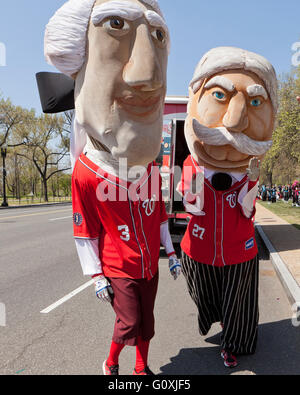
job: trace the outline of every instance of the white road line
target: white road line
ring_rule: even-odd
[[[51,219],[48,220],[50,221],[56,221],[65,219],[69,219],[73,217],[71,216],[68,216],[64,217],[57,218]]]
[[[55,213],[60,213],[65,212],[71,210],[69,209],[66,209],[62,210],[58,210],[52,211],[54,210],[48,211],[35,212],[31,214],[19,215],[4,217],[0,217],[0,221],[7,219],[11,219],[22,218],[36,216],[43,215],[47,215],[51,214],[51,215]]]
[[[90,286],[94,283],[94,280],[90,280],[90,281],[84,284],[70,293],[51,305],[40,312],[40,313],[45,314],[47,314],[55,309],[67,301]]]
[[[16,213],[20,214],[29,213],[40,213],[45,212],[45,211],[50,209],[50,210],[52,209],[47,207],[43,210],[37,210],[37,208],[32,208],[32,210],[22,210],[18,208],[14,209],[6,209],[8,210],[2,209],[0,211],[0,216],[9,215],[15,215]],[[56,212],[63,211],[61,212],[66,211],[65,209],[57,210],[56,206],[55,209],[53,206],[53,211]],[[47,211],[50,212],[52,211]]]
[[[20,214],[31,212],[30,210],[25,210],[27,211],[18,211],[19,215]],[[11,214],[7,212],[6,212],[0,212],[0,216],[3,215],[4,215]],[[12,212],[11,212],[12,215],[14,213]]]

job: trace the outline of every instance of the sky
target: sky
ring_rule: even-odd
[[[259,53],[267,58],[274,66],[279,75],[289,72],[292,66],[292,56],[296,53],[292,51],[292,44],[300,41],[300,0],[253,0],[249,1],[233,0],[160,0],[160,5],[169,26],[172,44],[168,68],[168,95],[187,95],[189,82],[192,78],[196,66],[206,51],[218,46],[235,46]],[[39,115],[41,108],[35,77],[35,73],[43,71],[58,71],[53,67],[48,65],[44,59],[43,48],[44,29],[47,23],[56,10],[63,4],[66,0],[20,0],[10,1],[0,0],[0,56],[4,46],[6,50],[6,66],[0,66],[0,92],[4,98],[10,98],[14,104],[30,109],[34,108]],[[0,65],[4,62],[0,57]]]

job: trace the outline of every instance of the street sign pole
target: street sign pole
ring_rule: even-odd
[[[7,148],[5,147],[1,147],[1,154],[3,161],[3,201],[1,205],[3,207],[8,207],[6,192],[6,168],[5,161],[7,153]]]

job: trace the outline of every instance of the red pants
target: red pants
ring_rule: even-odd
[[[130,346],[136,346],[138,336],[141,336],[143,340],[150,341],[153,337],[155,332],[154,329],[155,324],[154,313],[154,308],[158,285],[158,272],[154,278],[149,281],[145,279],[133,280],[135,279],[109,278],[114,294],[112,302],[112,306],[116,314],[116,318],[113,337],[112,339],[115,343],[124,344]]]

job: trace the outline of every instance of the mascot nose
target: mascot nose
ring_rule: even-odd
[[[137,29],[136,37],[129,60],[123,71],[123,79],[128,85],[146,91],[157,90],[163,86],[163,78],[160,64],[152,39],[147,26],[142,23]]]
[[[245,96],[242,92],[238,92],[235,96],[233,96],[230,102],[226,113],[223,119],[223,123],[224,127],[233,132],[243,132],[249,125],[249,121],[247,111],[247,105]]]

